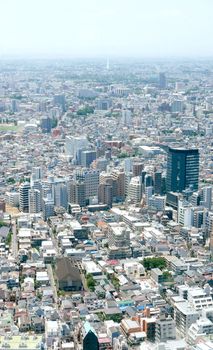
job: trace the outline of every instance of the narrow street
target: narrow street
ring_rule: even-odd
[[[49,263],[47,266],[48,274],[50,279],[50,283],[54,294],[54,298],[57,310],[58,308],[58,300],[57,289],[55,283],[52,267]]]
[[[16,261],[17,258],[18,256],[18,249],[17,232],[16,223],[14,219],[12,222],[12,232],[11,249],[11,253]]]

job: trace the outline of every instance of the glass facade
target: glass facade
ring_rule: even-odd
[[[175,149],[169,148],[168,152],[167,165],[167,192],[181,192],[187,188],[191,187],[195,192],[198,188],[199,174],[199,153],[198,149],[188,149],[190,150],[182,149]]]

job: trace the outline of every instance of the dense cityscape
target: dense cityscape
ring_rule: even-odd
[[[152,350],[213,350],[213,216],[212,197],[213,175],[212,141],[213,131],[213,63],[206,60],[172,60],[168,61],[118,60],[106,58],[97,60],[1,60],[0,65],[0,309],[0,349],[109,350]]]

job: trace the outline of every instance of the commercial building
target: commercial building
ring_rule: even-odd
[[[112,178],[115,182],[115,195],[118,200],[123,200],[125,196],[125,174],[123,170],[115,169],[112,172]]]
[[[65,152],[67,156],[72,157],[74,161],[77,161],[79,158],[79,151],[88,147],[89,143],[86,136],[82,135],[83,136],[67,136],[65,142]]]
[[[52,122],[51,118],[47,116],[43,116],[40,121],[40,128],[41,126],[42,133],[50,133],[51,131],[52,126]]]
[[[50,197],[52,196],[47,196],[49,197],[43,198],[42,210],[43,212],[43,217],[45,221],[50,217],[55,215],[54,210],[54,200]]]
[[[186,189],[191,187],[195,192],[198,188],[199,172],[199,153],[198,149],[188,149],[176,148],[178,149],[168,148],[167,167],[167,181],[166,185],[167,189],[167,192],[182,192]]]
[[[166,74],[164,72],[160,72],[159,75],[159,88],[161,89],[165,89],[167,86]]]
[[[162,173],[160,171],[156,171],[154,174],[154,193],[157,194],[161,195],[162,193]]]
[[[67,186],[65,182],[56,181],[54,184],[54,202],[55,206],[59,207],[63,207],[63,208],[67,209],[68,205],[68,197]]]
[[[96,151],[94,150],[85,150],[81,152],[80,153],[80,163],[83,167],[88,168],[89,168],[91,164],[95,159],[96,161]]]
[[[86,204],[85,185],[85,183],[80,181],[72,181],[68,183],[68,202],[72,204],[77,204],[82,207],[84,207]]]
[[[100,173],[98,170],[89,169],[91,170],[86,169],[83,169],[75,171],[74,178],[75,176],[75,180],[82,182],[85,184],[85,197],[88,202],[90,198],[98,195],[99,177]]]
[[[113,189],[111,185],[107,183],[105,184],[99,184],[98,189],[98,202],[103,204],[107,204],[109,207],[110,208],[112,207],[113,197]]]
[[[86,321],[83,325],[82,330],[83,348],[83,350],[99,350],[99,344],[97,335],[94,329],[90,324],[90,323]]]

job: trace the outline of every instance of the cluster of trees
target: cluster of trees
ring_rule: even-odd
[[[158,268],[162,270],[166,268],[167,267],[167,263],[165,258],[163,257],[154,257],[152,258],[144,258],[144,260],[142,262],[143,265],[146,270],[150,270],[154,268]]]
[[[78,116],[85,116],[89,114],[93,114],[94,112],[94,108],[91,106],[85,106],[85,107],[78,110],[77,113]]]
[[[92,274],[90,274],[90,273],[86,275],[86,277],[87,287],[92,291],[96,290],[95,289],[96,282],[95,281]]]
[[[8,235],[7,235],[5,243],[7,244],[5,245],[10,245],[12,240],[12,231],[9,231]]]
[[[54,117],[51,121],[51,126],[52,128],[56,128],[58,124],[58,120],[55,118]]]
[[[2,220],[0,220],[0,228],[6,226],[7,226],[9,225]]]
[[[164,282],[172,282],[173,281],[173,277],[171,273],[168,271],[164,271],[163,274]]]
[[[120,286],[120,284],[119,280],[115,274],[107,274],[108,281],[109,280],[110,280],[116,290],[118,290]]]
[[[118,156],[118,158],[126,158],[130,156],[125,152],[121,152]]]
[[[14,178],[9,178],[8,180],[7,178],[7,183],[10,184],[15,184],[15,182],[16,182]]]
[[[24,182],[30,182],[30,178],[28,177],[24,177],[22,178],[21,178],[19,182],[20,182],[20,184]]]

